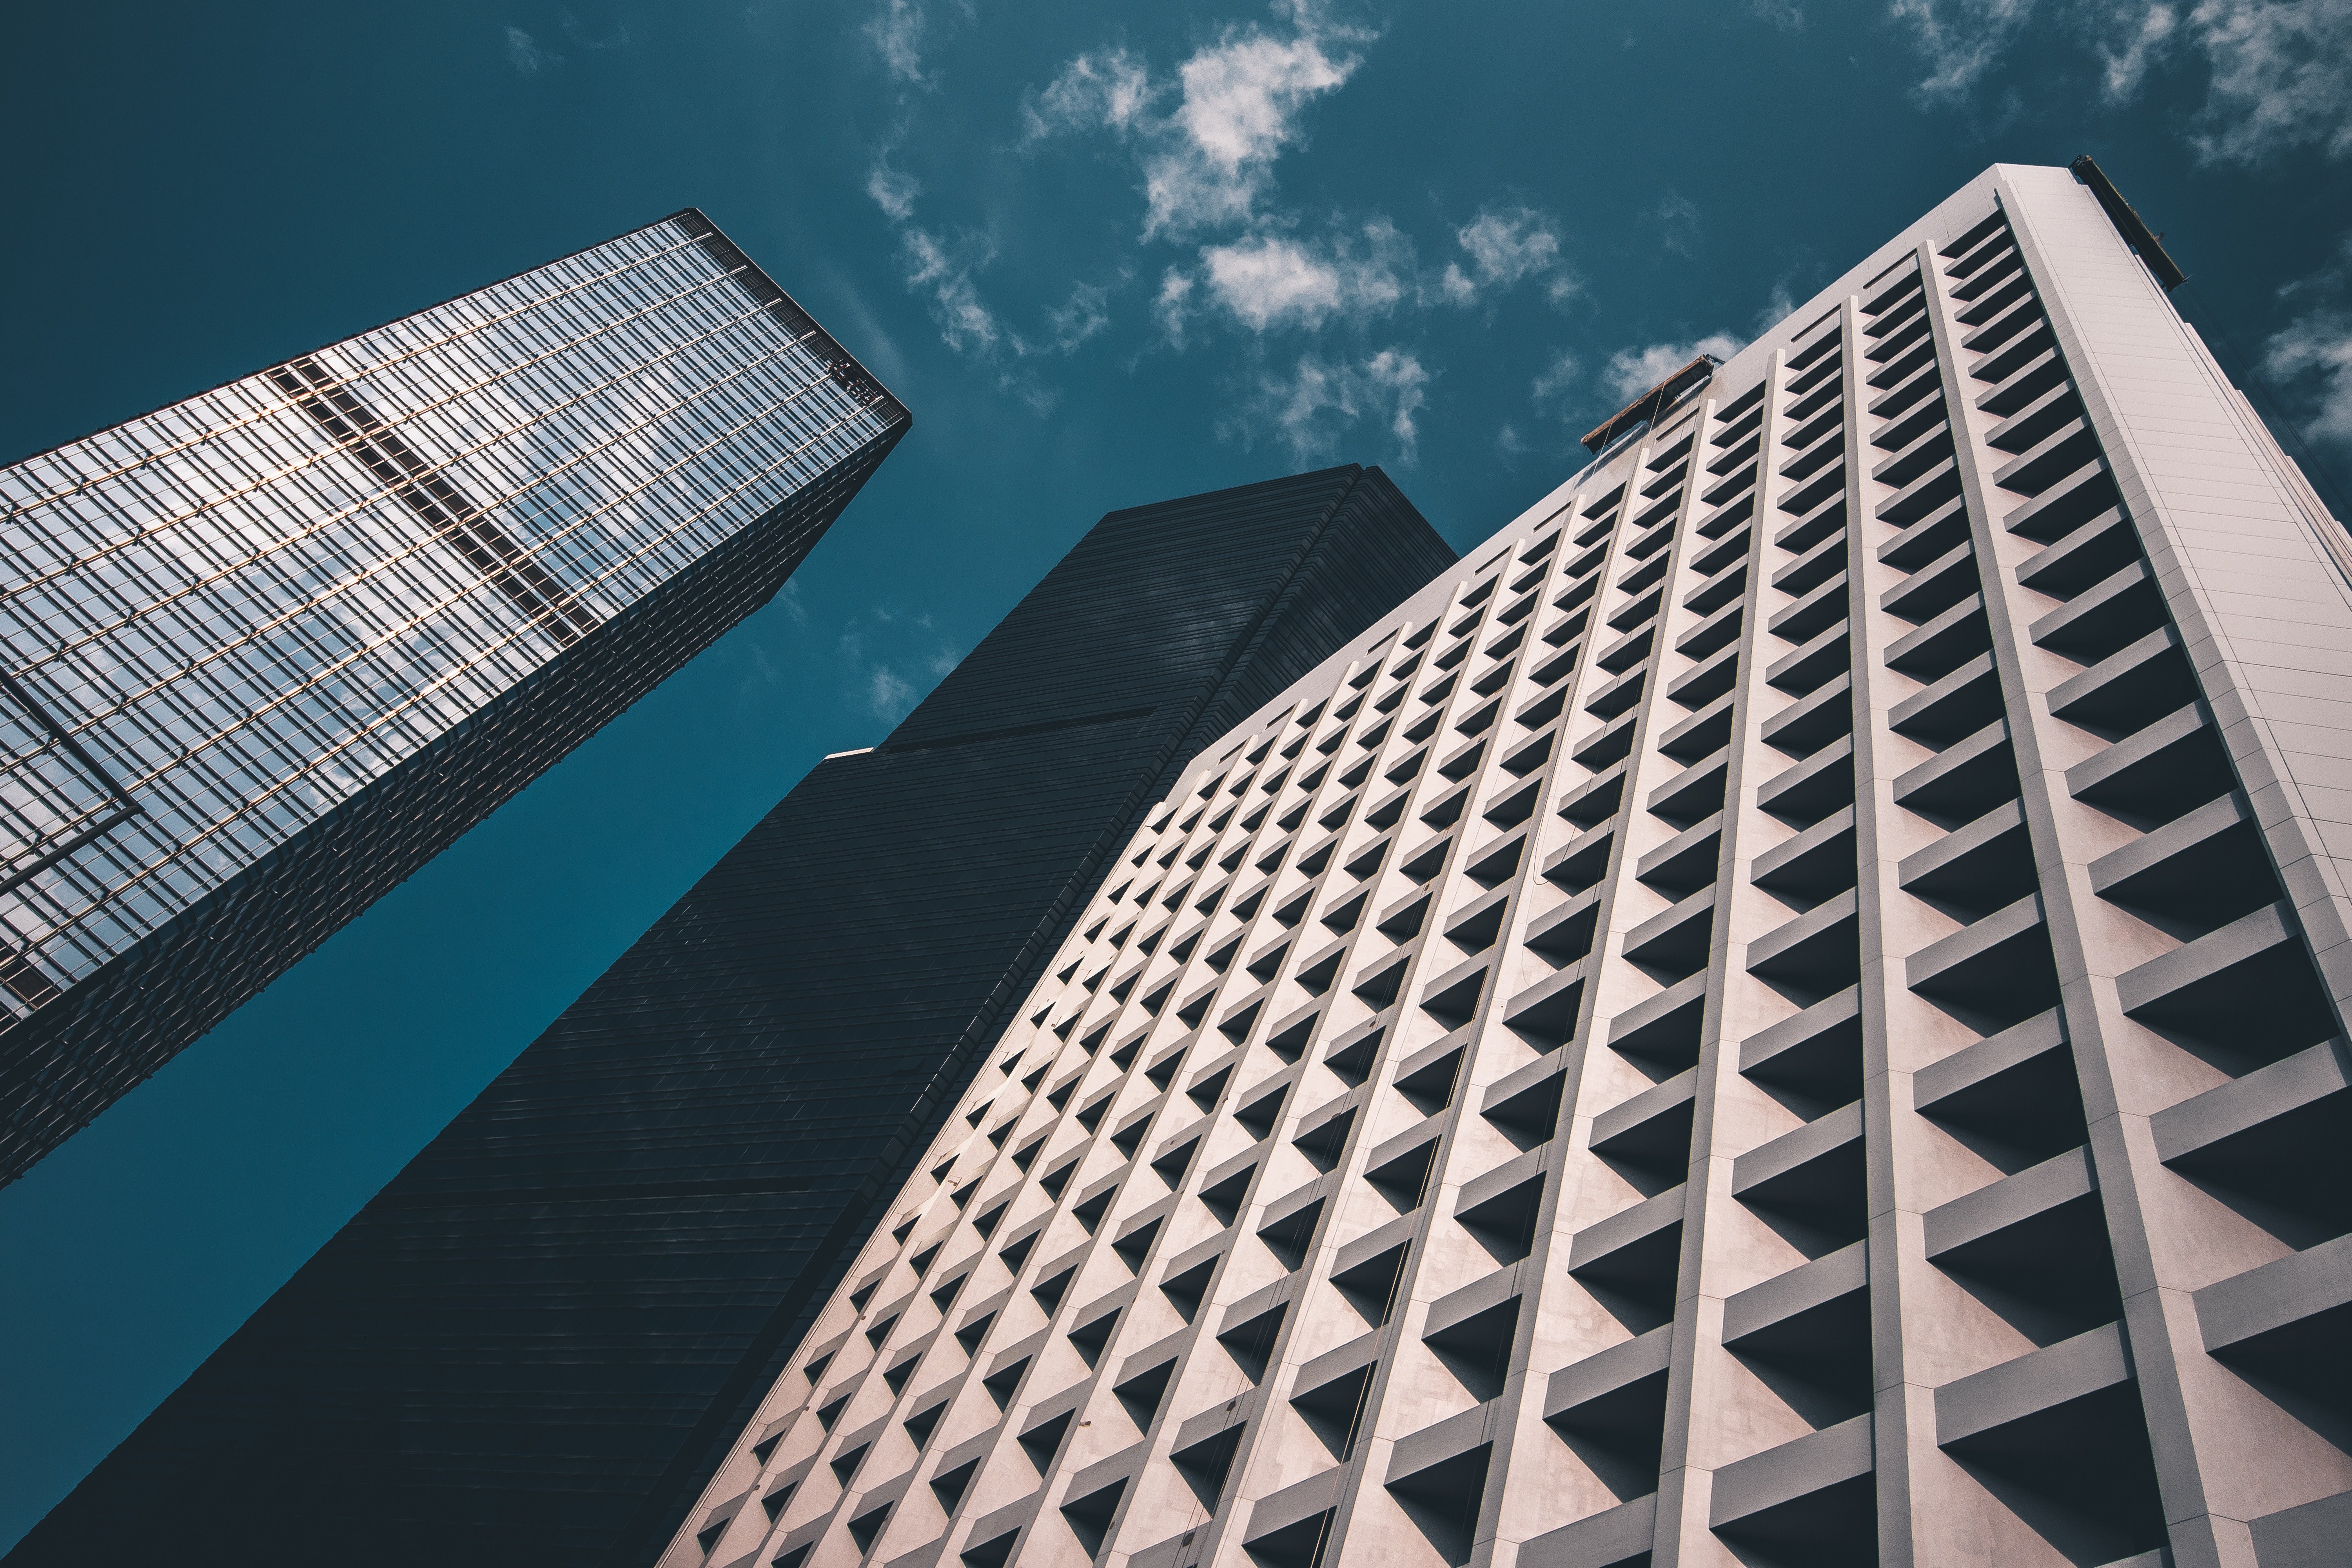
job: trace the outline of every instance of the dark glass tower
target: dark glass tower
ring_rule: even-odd
[[[909,426],[909,415],[698,212],[689,211],[0,470],[0,1184],[14,1178],[777,591]]]
[[[10,1565],[168,1559],[231,1542],[241,1563],[631,1564],[658,1551],[863,1243],[1150,804],[1198,752],[1454,557],[1381,472],[1347,467],[1108,515],[880,746],[826,759],[8,1556]]]

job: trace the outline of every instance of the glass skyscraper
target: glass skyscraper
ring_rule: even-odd
[[[824,759],[8,1555],[8,1568],[231,1551],[241,1563],[538,1565],[643,1564],[667,1542],[975,1075],[995,1082],[991,1050],[1099,884],[1133,879],[1117,858],[1145,812],[1202,746],[1325,658],[1356,629],[1447,563],[1453,552],[1380,471],[1345,467],[1109,514],[879,745]]]
[[[0,470],[0,1183],[13,1178],[773,593],[909,426],[908,413],[698,211],[689,211]]]

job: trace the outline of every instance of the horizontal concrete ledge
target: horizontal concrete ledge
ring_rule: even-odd
[[[2257,1561],[2264,1568],[2341,1568],[2347,1542],[2352,1542],[2352,1492],[2344,1492],[2259,1518],[2251,1522],[2250,1532]]]
[[[1722,1342],[1727,1346],[1763,1329],[1814,1307],[1868,1288],[1867,1242],[1857,1241],[1737,1293],[1726,1300],[1721,1331]]]
[[[2087,868],[2093,890],[2104,896],[2119,883],[2242,823],[2252,823],[2252,816],[2235,791],[2217,798],[2093,861]]]
[[[977,1546],[1025,1528],[1035,1515],[1043,1497],[1042,1492],[1037,1492],[997,1509],[981,1517],[973,1523],[965,1538],[969,1545]]]
[[[1946,1384],[1936,1391],[1937,1440],[1941,1447],[2129,1380],[2132,1373],[2120,1323],[2110,1323]]]
[[[1335,1465],[1256,1500],[1250,1509],[1245,1534],[1249,1542],[1336,1507],[1348,1470],[1344,1465]]]
[[[1654,1545],[1657,1494],[1650,1493],[1539,1535],[1521,1544],[1515,1560],[1520,1568],[1608,1568],[1647,1554]]]
[[[1482,1114],[1488,1113],[1520,1094],[1562,1074],[1564,1069],[1558,1058],[1547,1054],[1515,1069],[1489,1086],[1483,1096],[1479,1108]]]
[[[1411,1476],[1487,1441],[1496,1435],[1496,1412],[1492,1405],[1480,1405],[1397,1440],[1391,1447],[1385,1476],[1391,1481]]]
[[[1704,1005],[1708,972],[1703,969],[1617,1015],[1611,1024],[1608,1038],[1612,1046],[1628,1045],[1685,1007]]]
[[[2097,1190],[2096,1179],[2087,1146],[2066,1152],[1928,1211],[1924,1217],[1925,1256],[1930,1258]]]
[[[1432,1336],[1483,1311],[1523,1295],[1529,1282],[1521,1277],[1527,1260],[1497,1269],[1431,1302],[1421,1328],[1424,1338]]]
[[[1748,945],[1746,965],[1750,973],[1764,969],[1799,945],[1838,924],[1857,918],[1858,890],[1849,888],[1796,919],[1780,925]]]
[[[1907,889],[1924,877],[2009,832],[2023,829],[2022,803],[2012,798],[1898,862],[1897,883]]]
[[[1463,1184],[1457,1193],[1454,1207],[1456,1213],[1466,1212],[1530,1180],[1540,1180],[1544,1175],[1546,1149],[1540,1146],[1530,1150]]]
[[[1592,1354],[1550,1373],[1544,1400],[1544,1415],[1549,1420],[1622,1386],[1667,1370],[1671,1358],[1673,1324],[1663,1325]]]
[[[1748,1037],[1740,1049],[1739,1067],[1742,1073],[1751,1071],[1787,1051],[1811,1042],[1835,1027],[1859,1019],[1859,986],[1850,986]]]
[[[2066,771],[2065,785],[2071,795],[2081,796],[2117,773],[2192,736],[2206,724],[2200,706],[2193,703],[2179,709]]]
[[[1775,775],[1759,789],[1758,801],[1760,808],[1769,810],[1771,804],[1820,776],[1832,773],[1841,767],[1851,767],[1853,752],[1853,737],[1846,734],[1811,756]]]
[[[1799,859],[1832,839],[1854,832],[1856,810],[1849,805],[1758,856],[1751,865],[1749,880],[1759,886],[1769,886],[1777,874],[1793,861]]]
[[[1988,652],[1975,657],[1895,705],[1888,713],[1888,727],[1900,733],[1921,714],[1937,706],[1972,683],[1993,677],[1994,668],[1991,653]]]
[[[2194,1299],[2204,1345],[2210,1353],[2321,1313],[2352,1304],[2352,1235],[2347,1235],[2197,1290]]]
[[[1981,1039],[1918,1069],[1912,1078],[1914,1110],[1927,1110],[1953,1095],[2052,1050],[2063,1048],[2068,1044],[2061,1013],[2054,1008]]]
[[[2151,1120],[2151,1130],[2159,1159],[2169,1163],[2229,1136],[2251,1130],[2279,1116],[2352,1087],[2352,1047],[2340,1037],[2309,1047],[2159,1111]]]
[[[1905,962],[1906,984],[1914,990],[1933,983],[1937,977],[2004,942],[2044,923],[2039,894],[2030,894],[1914,952]]]
[[[1738,1157],[1734,1163],[1732,1190],[1735,1195],[1812,1161],[1863,1136],[1863,1105],[1857,1100],[1782,1134]]]
[[[2134,559],[2094,585],[2077,594],[2073,599],[2032,623],[2028,629],[2028,639],[2037,646],[2045,646],[2052,637],[2085,616],[2095,615],[2119,596],[2153,581],[2144,561]]]
[[[1997,720],[1898,775],[1892,784],[1892,796],[1896,804],[1903,805],[1931,789],[1949,776],[1984,761],[1990,752],[2006,750],[2011,742],[2004,720]]]
[[[1865,1414],[1726,1466],[1715,1471],[1709,1518],[1710,1528],[1718,1529],[1773,1507],[1874,1471],[1873,1416]]]
[[[1381,1353],[1383,1337],[1381,1330],[1373,1329],[1299,1365],[1292,1387],[1303,1393],[1313,1390],[1377,1361]]]
[[[2272,949],[2297,940],[2290,910],[2284,903],[2274,903],[2255,910],[2122,974],[2116,981],[2119,1004],[2129,1016],[2158,1004],[2165,996],[2252,959]]]
[[[1591,1125],[1589,1145],[1599,1146],[1654,1117],[1694,1099],[1696,1068],[1688,1068],[1597,1114]]]
[[[1577,1232],[1571,1240],[1569,1268],[1572,1271],[1683,1219],[1686,1202],[1686,1184],[1679,1184]]]
[[[1093,1463],[1073,1475],[1062,1494],[1065,1503],[1088,1497],[1113,1484],[1133,1479],[1149,1457],[1149,1440],[1139,1442]]]
[[[2146,635],[2050,689],[2046,697],[2049,712],[2063,719],[2097,692],[2179,647],[2179,635],[2168,626]]]
[[[1244,1391],[1222,1405],[1196,1414],[1179,1426],[1168,1449],[1171,1453],[1180,1452],[1227,1430],[1245,1425],[1256,1412],[1261,1403],[1263,1389],[1255,1387]]]
[[[1333,1276],[1342,1275],[1358,1266],[1399,1247],[1408,1246],[1415,1236],[1420,1215],[1416,1213],[1402,1215],[1341,1246],[1335,1254],[1329,1273]]]

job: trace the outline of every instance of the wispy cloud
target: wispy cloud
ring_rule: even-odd
[[[1079,55],[1024,106],[1027,137],[1034,142],[1056,133],[1100,129],[1134,138],[1147,205],[1141,237],[1180,238],[1209,229],[1246,225],[1256,216],[1258,200],[1274,184],[1274,164],[1282,152],[1306,140],[1301,113],[1308,103],[1345,84],[1360,64],[1360,46],[1370,34],[1334,24],[1317,8],[1303,3],[1277,8],[1286,26],[1230,26],[1177,66],[1172,80],[1156,80],[1144,64],[1123,49]]]
[[[1612,354],[1601,372],[1601,385],[1620,401],[1628,401],[1653,387],[1702,353],[1714,355],[1717,360],[1727,360],[1745,346],[1745,341],[1727,333],[1715,332],[1688,342],[1669,342],[1621,349]]]
[[[910,616],[880,605],[847,622],[839,635],[836,651],[847,674],[846,698],[878,719],[894,725],[919,701],[923,693],[961,662],[961,651],[937,636],[929,615]],[[893,645],[877,655],[874,644]]]
[[[922,67],[921,50],[928,17],[920,0],[881,0],[862,30],[892,79],[912,85],[924,85],[926,81]]]
[[[2188,54],[2208,68],[2207,100],[2188,124],[2188,138],[2203,162],[2256,163],[2296,147],[2317,146],[2330,158],[2352,154],[2352,0],[2085,0],[2037,11],[2035,0],[1890,0],[1889,12],[1930,68],[1917,90],[1928,101],[1956,101],[1967,98],[1988,70],[2034,25],[2053,41],[2088,46],[2100,61],[2103,95],[2112,103],[2133,100],[2154,73],[2176,55]]]
[[[1911,35],[1914,47],[1926,59],[1931,73],[1917,84],[1918,94],[1930,100],[1956,99],[1966,95],[2031,18],[2034,0],[1891,0],[1889,15]]]
[[[1562,266],[1562,245],[1549,218],[1533,208],[1517,206],[1505,208],[1482,208],[1471,222],[1456,231],[1455,240],[1463,253],[1463,262],[1449,262],[1439,285],[1443,295],[1456,304],[1475,303],[1485,290],[1511,288],[1528,279],[1546,278],[1546,291],[1555,303],[1564,302],[1580,291],[1580,281]]]
[[[1748,10],[1756,17],[1785,32],[1798,32],[1803,30],[1807,17],[1801,7],[1791,0],[1748,0]]]
[[[1390,347],[1360,359],[1328,360],[1311,353],[1301,356],[1287,374],[1259,374],[1243,418],[1226,423],[1225,433],[1249,442],[1259,429],[1270,428],[1301,460],[1332,452],[1341,437],[1367,418],[1383,422],[1396,445],[1399,462],[1412,464],[1417,458],[1418,416],[1426,405],[1430,375],[1414,353],[1400,347]]]
[[[505,28],[505,51],[509,65],[519,74],[526,77],[534,76],[558,58],[541,47],[530,33],[510,26]]]
[[[2283,299],[2307,302],[2302,313],[2264,344],[2263,369],[2305,413],[2301,427],[2311,439],[2352,453],[2352,237],[2348,237],[2331,265],[2281,289]]]
[[[911,174],[894,168],[890,161],[895,150],[894,143],[886,142],[877,149],[869,168],[866,186],[866,194],[892,222],[903,222],[912,216],[917,200],[922,194],[922,185]]]
[[[2315,144],[2332,158],[2352,153],[2352,0],[2205,0],[2189,14],[2188,29],[2210,58],[2213,78],[2194,142],[2204,160],[2253,163],[2290,148]]]
[[[1383,217],[1364,225],[1358,235],[1337,234],[1318,242],[1303,242],[1285,235],[1262,233],[1200,250],[1202,298],[1223,309],[1236,323],[1256,333],[1285,328],[1318,329],[1337,316],[1360,321],[1389,313],[1412,291],[1414,267],[1412,243]],[[1179,298],[1192,297],[1188,287]]]
[[[1661,200],[1652,216],[1659,228],[1661,243],[1667,250],[1687,258],[1696,254],[1701,226],[1701,214],[1696,205],[1677,193],[1669,191]]]
[[[929,298],[931,313],[948,346],[960,352],[984,352],[995,348],[1003,335],[993,314],[982,300],[971,278],[972,270],[993,258],[993,247],[982,237],[968,236],[950,243],[920,227],[908,227],[901,233],[901,256],[908,288]]]
[[[1562,350],[1556,354],[1550,365],[1533,381],[1531,387],[1531,395],[1539,406],[1556,399],[1580,376],[1581,366],[1578,357],[1571,352]]]

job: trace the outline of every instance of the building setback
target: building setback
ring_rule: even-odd
[[[2340,1562],[2352,1533],[2352,1096],[2339,1014],[2352,984],[2344,825],[2352,747],[2352,549],[2087,190],[2060,168],[1991,168],[1727,363],[1616,427],[1592,464],[1213,743],[1152,810],[668,1547],[663,1568],[1515,1564],[1519,1568],[1856,1564],[2281,1568]]]
[[[1140,816],[1206,740],[1231,729],[1454,556],[1381,471],[1348,467],[1107,515],[881,745],[826,759],[5,1559],[10,1566],[172,1556],[190,1542],[235,1542],[239,1562],[482,1565],[643,1563],[656,1554],[866,1237]]]
[[[28,1167],[773,594],[908,427],[908,413],[697,210],[656,224],[0,470],[0,1184]]]

